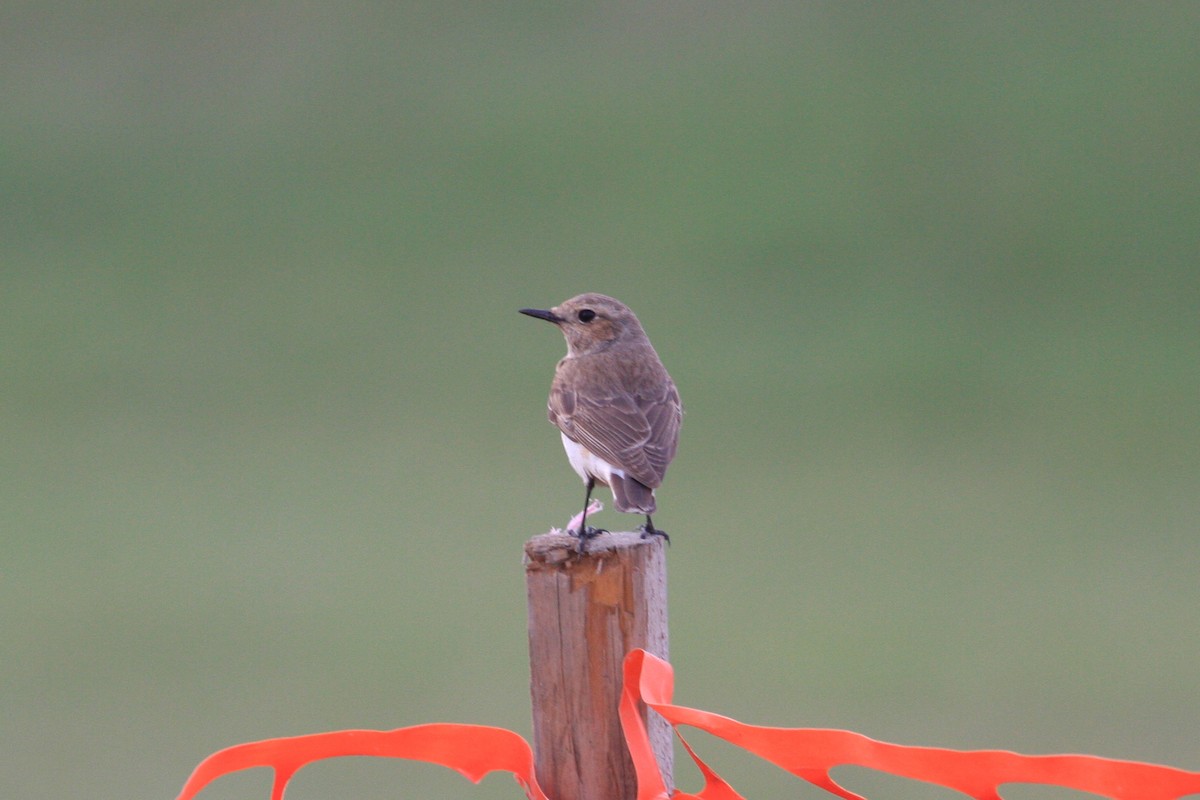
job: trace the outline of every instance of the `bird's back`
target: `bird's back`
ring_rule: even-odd
[[[676,451],[682,418],[682,407],[678,391],[649,342],[642,336],[639,342],[586,355],[566,358],[559,362],[548,403],[548,418],[567,436],[651,489],[659,486]]]

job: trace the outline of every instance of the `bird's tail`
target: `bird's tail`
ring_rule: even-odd
[[[610,485],[617,510],[628,513],[653,514],[656,510],[656,501],[653,489],[630,477],[614,473],[610,477]]]

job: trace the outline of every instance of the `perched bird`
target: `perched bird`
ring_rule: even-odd
[[[585,550],[587,540],[605,531],[586,526],[592,491],[598,482],[611,488],[617,510],[646,515],[642,536],[659,535],[669,539],[664,531],[655,528],[650,515],[656,511],[655,489],[661,485],[668,465],[675,456],[682,416],[680,395],[632,310],[612,297],[586,292],[548,310],[521,308],[520,313],[555,323],[566,338],[567,354],[557,365],[548,401],[548,419],[559,428],[568,459],[587,487],[578,530],[568,532],[580,538],[580,550]]]

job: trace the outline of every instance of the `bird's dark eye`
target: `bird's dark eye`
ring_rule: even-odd
[[[578,312],[578,320],[584,323],[587,323],[593,320],[596,315],[593,310],[585,308]]]

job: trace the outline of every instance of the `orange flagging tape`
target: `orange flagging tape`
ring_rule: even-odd
[[[533,758],[531,748],[525,740],[511,731],[494,727],[460,724],[427,724],[387,731],[367,730],[349,730],[266,740],[234,746],[212,754],[197,766],[180,793],[179,800],[191,800],[209,783],[226,774],[255,767],[271,767],[274,772],[271,800],[282,800],[287,783],[300,768],[317,760],[345,756],[370,756],[409,759],[441,765],[455,770],[475,783],[492,771],[509,771],[525,789],[529,800],[547,800],[533,778]]]
[[[1121,800],[1173,800],[1200,791],[1200,774],[1158,765],[1079,755],[1028,756],[1006,751],[965,751],[891,744],[848,731],[823,729],[783,729],[747,725],[723,716],[671,704],[674,676],[670,665],[643,650],[632,651],[625,660],[622,721],[631,745],[646,736],[640,716],[633,712],[639,699],[665,717],[673,726],[688,725],[710,733],[767,760],[821,788],[847,800],[864,800],[831,780],[829,770],[839,766],[859,766],[954,789],[978,800],[1001,800],[998,789],[1005,783],[1032,783],[1064,787]],[[674,800],[741,800],[739,796],[684,743],[707,782],[700,794],[675,793]],[[667,796],[656,767],[643,755],[634,759],[639,785],[638,800],[654,800]],[[641,729],[630,736],[630,727]]]
[[[954,789],[978,800],[1000,800],[1000,786],[1010,783],[1030,783],[1063,787],[1121,800],[1175,800],[1200,791],[1200,774],[1158,765],[1078,755],[1028,756],[1006,751],[964,751],[890,744],[848,731],[824,729],[783,729],[747,725],[719,715],[672,704],[673,673],[669,664],[640,649],[625,657],[624,688],[619,712],[638,779],[638,800],[744,800],[740,795],[694,753],[677,729],[681,725],[692,726],[732,743],[845,800],[865,800],[837,784],[828,773],[838,766],[858,766]],[[341,756],[377,756],[416,760],[447,766],[476,783],[491,771],[511,772],[530,800],[547,800],[534,777],[532,752],[527,742],[511,731],[492,727],[458,724],[428,724],[388,731],[350,730],[242,744],[215,753],[199,764],[182,789],[179,800],[191,800],[208,784],[222,775],[254,767],[270,767],[275,772],[271,800],[282,800],[286,785],[295,772],[312,761]],[[638,707],[641,701],[670,721],[706,781],[698,795],[678,792],[670,796],[662,781]]]

